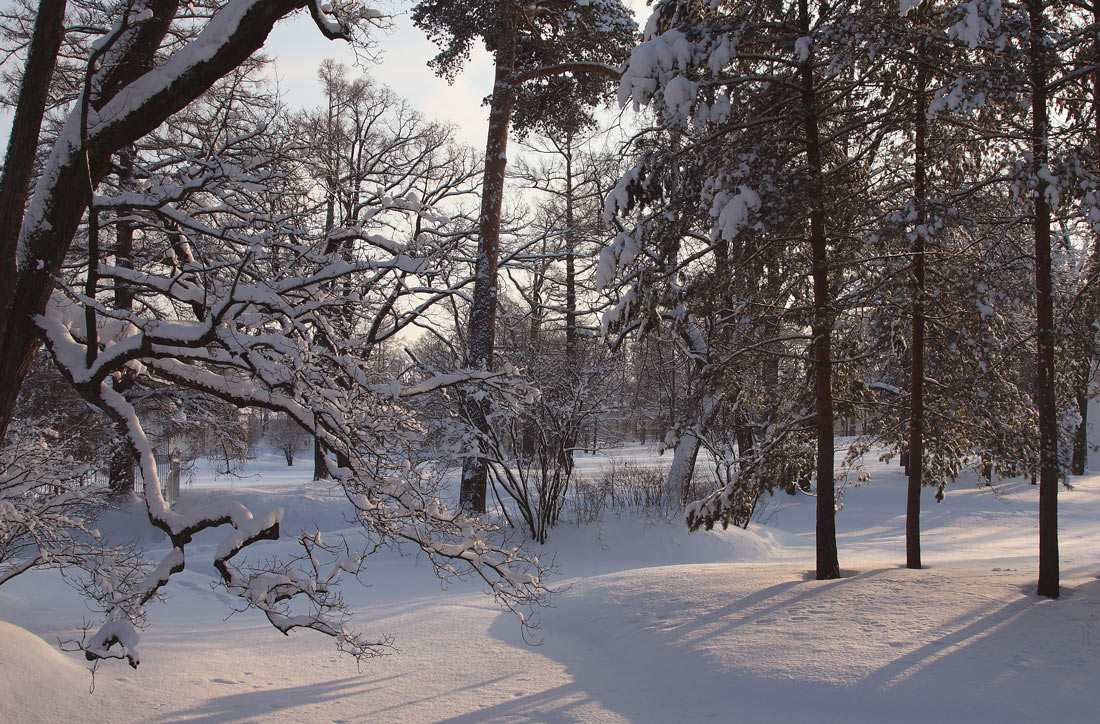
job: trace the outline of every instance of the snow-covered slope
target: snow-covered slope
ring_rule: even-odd
[[[29,721],[62,721],[72,709],[72,701],[86,693],[89,687],[89,674],[81,665],[57,649],[55,645],[24,629],[0,620],[0,679],[3,683],[3,692],[0,696],[0,711],[4,712],[4,722]]]
[[[169,605],[154,607],[143,639],[141,668],[101,665],[92,695],[82,660],[47,643],[74,636],[85,612],[75,596],[50,573],[32,573],[0,590],[0,632],[0,722],[64,722],[89,719],[116,722],[699,722],[1025,722],[1052,718],[1072,724],[1100,721],[1100,476],[1082,478],[1061,495],[1063,598],[1052,602],[1034,596],[1037,489],[1021,481],[980,489],[970,477],[951,489],[944,504],[925,497],[924,571],[902,569],[904,481],[897,466],[871,463],[872,485],[848,489],[838,523],[841,562],[846,578],[827,582],[810,581],[813,552],[813,499],[781,495],[769,501],[766,526],[687,535],[680,523],[646,518],[614,518],[588,526],[559,525],[543,552],[558,564],[554,607],[543,612],[538,645],[525,644],[515,619],[499,612],[474,584],[459,583],[443,591],[427,567],[391,551],[375,557],[366,571],[367,588],[348,587],[361,629],[397,637],[394,655],[357,667],[317,634],[279,635],[250,612],[232,616],[196,549],[190,568],[168,587]],[[282,505],[293,525],[316,526],[327,532],[347,528],[338,494],[307,482],[308,460],[288,475],[281,470],[233,485],[203,483],[186,495],[236,495],[251,505]],[[124,515],[102,525],[114,535],[125,529],[155,545],[155,536]]]

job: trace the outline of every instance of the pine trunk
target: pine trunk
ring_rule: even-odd
[[[566,224],[567,230],[565,235],[566,249],[566,268],[565,311],[566,359],[571,374],[576,371],[577,335],[577,310],[576,287],[575,252],[576,234],[575,230],[574,193],[572,160],[573,140],[571,136],[566,143],[565,164],[565,182]]]
[[[509,15],[503,41],[496,51],[494,86],[491,102],[486,146],[474,289],[469,322],[469,348],[467,364],[471,369],[486,370],[492,369],[495,335],[497,296],[497,272],[502,205],[507,157],[507,145],[514,99],[513,74],[516,46],[517,18],[514,12]],[[485,459],[481,456],[464,461],[460,489],[460,505],[464,510],[485,513],[488,465]],[[465,413],[482,435],[488,432],[485,412],[480,401],[467,400]]]
[[[112,496],[127,496],[135,491],[134,462],[137,458],[137,453],[124,429],[118,426],[117,433],[120,443],[113,456],[109,468],[109,486]],[[115,262],[120,268],[133,269],[133,224],[125,220],[115,223],[115,243],[114,252]],[[134,183],[133,169],[134,163],[134,148],[127,148],[119,153],[119,181],[121,189],[132,190]],[[116,281],[114,291],[114,304],[117,309],[132,310],[134,298],[133,291],[126,284]],[[134,378],[129,374],[123,373],[115,376],[114,390],[125,395],[133,388]]]
[[[1048,62],[1041,43],[1046,37],[1043,0],[1029,0],[1027,4],[1031,28],[1029,50],[1029,71],[1032,94],[1032,133],[1030,141],[1033,160],[1032,173],[1037,183],[1034,196],[1034,227],[1037,342],[1036,365],[1036,400],[1039,424],[1040,477],[1039,482],[1039,567],[1038,594],[1050,598],[1059,597],[1059,568],[1057,495],[1059,482],[1058,441],[1055,389],[1053,306],[1051,257],[1051,211],[1047,196],[1047,184],[1043,178],[1048,159],[1049,120],[1047,84]]]
[[[812,51],[800,67],[804,129],[808,170],[811,178],[810,203],[810,241],[812,264],[813,304],[813,356],[817,443],[816,578],[821,581],[840,577],[836,540],[835,511],[834,451],[831,342],[832,321],[828,275],[828,259],[823,192],[823,165],[818,124],[818,106],[813,65],[814,59]],[[810,36],[808,0],[799,0],[799,26],[803,37]]]
[[[914,203],[916,211],[916,231],[912,251],[912,324],[910,385],[909,454],[906,518],[906,567],[912,569],[921,569],[920,514],[923,473],[925,313],[924,307],[925,291],[925,244],[927,180],[926,172],[927,156],[927,70],[921,62],[917,69],[917,93],[914,105],[915,142],[914,185]]]

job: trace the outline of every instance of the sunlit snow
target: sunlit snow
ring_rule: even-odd
[[[699,722],[1012,722],[1045,720],[1051,710],[1061,722],[1092,723],[1100,706],[1100,613],[1100,475],[1082,477],[1061,495],[1063,597],[1055,602],[1036,597],[1036,488],[1024,481],[999,481],[991,490],[971,471],[936,505],[929,490],[923,502],[925,571],[904,570],[904,479],[898,466],[870,460],[871,486],[847,487],[838,523],[842,579],[813,581],[813,497],[772,497],[750,529],[687,535],[679,520],[608,516],[598,525],[559,524],[542,552],[558,564],[554,607],[542,612],[538,646],[525,643],[515,618],[501,612],[473,582],[442,590],[427,566],[388,550],[368,558],[363,586],[347,586],[357,625],[372,634],[396,636],[394,655],[358,667],[325,637],[305,632],[281,637],[254,612],[233,615],[201,552],[218,544],[216,536],[198,540],[185,572],[173,578],[141,639],[142,664],[136,671],[116,663],[103,664],[92,682],[79,657],[57,651],[56,641],[77,637],[86,612],[80,599],[48,572],[33,572],[0,589],[0,667],[6,685],[0,695],[0,721],[25,723],[78,721],[143,722]],[[349,529],[342,494],[309,479],[309,459],[289,469],[273,454],[252,464],[241,481],[214,480],[202,473],[180,500],[199,506],[232,496],[255,510],[284,507],[284,536],[302,528],[319,528],[328,540]],[[590,474],[614,456],[667,466],[651,449],[632,447],[580,458],[579,473]],[[115,513],[99,525],[111,535],[127,529],[153,551],[162,545],[158,533],[129,516]],[[253,556],[290,549],[287,539],[263,545]]]

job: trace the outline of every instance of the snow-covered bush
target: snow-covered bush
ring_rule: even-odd
[[[480,435],[482,445],[489,453],[490,481],[507,515],[518,514],[518,523],[536,542],[543,543],[559,519],[573,480],[575,452],[583,445],[584,433],[591,427],[599,426],[602,416],[610,410],[617,383],[618,361],[598,346],[586,345],[568,355],[562,336],[548,332],[532,333],[525,319],[510,327],[505,319],[500,352],[518,367],[528,391],[519,404],[500,405],[493,411],[495,423],[484,427]]]
[[[21,420],[12,424],[0,450],[0,585],[34,568],[55,568],[60,570],[65,580],[85,593],[92,604],[111,617],[138,624],[143,617],[134,595],[137,583],[146,571],[138,553],[131,547],[103,543],[94,522],[110,503],[111,497],[106,478],[90,464],[79,459],[79,436],[55,429],[42,419],[35,421]]]

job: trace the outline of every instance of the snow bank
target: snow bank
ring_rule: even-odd
[[[6,722],[52,721],[57,722],[68,721],[73,701],[87,698],[91,674],[73,658],[57,649],[56,644],[50,643],[18,626],[0,620],[0,681],[4,682],[0,690],[0,719]]]

